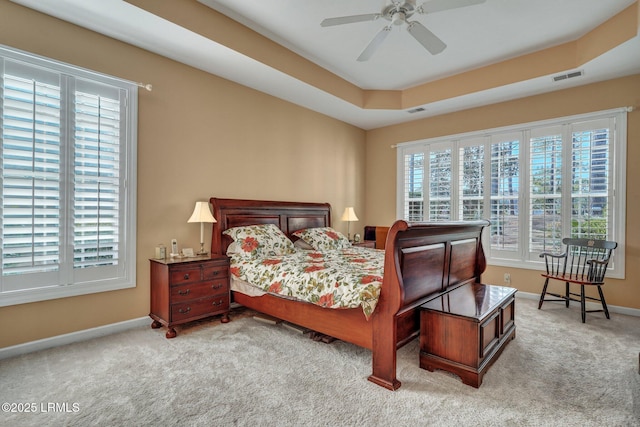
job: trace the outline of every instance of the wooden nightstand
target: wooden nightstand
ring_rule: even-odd
[[[375,241],[370,241],[366,240],[357,243],[353,242],[352,243],[353,246],[363,247],[370,248],[375,248]]]
[[[162,260],[150,259],[151,275],[151,305],[150,316],[153,320],[151,327],[155,329],[164,325],[168,327],[166,338],[174,338],[177,334],[173,326],[215,315],[222,314],[221,323],[229,322],[230,299],[229,280],[229,259],[225,256],[214,255],[210,257],[179,258]]]

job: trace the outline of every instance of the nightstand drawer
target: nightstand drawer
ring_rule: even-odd
[[[221,293],[228,293],[229,289],[229,282],[227,277],[222,277],[212,281],[207,284],[209,291],[209,295],[215,295]]]
[[[228,289],[229,287],[227,278],[225,277],[220,279],[202,283],[181,285],[171,287],[170,293],[171,303],[177,303],[215,295],[228,293]]]
[[[201,269],[200,266],[188,269],[178,269],[171,271],[170,278],[170,282],[171,286],[176,286],[191,283],[196,283],[201,281]]]
[[[203,270],[203,280],[209,280],[228,277],[228,268],[225,264],[224,266],[205,266]]]
[[[207,297],[220,292],[212,289],[212,283],[199,283],[197,284],[189,284],[172,287],[170,291],[170,299],[171,303],[177,303]]]
[[[183,303],[172,304],[171,311],[172,322],[178,322],[181,320],[207,316],[217,312],[228,310],[229,304],[229,298],[228,294],[226,294]]]

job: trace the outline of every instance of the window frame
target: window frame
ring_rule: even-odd
[[[404,218],[404,155],[425,152],[425,176],[429,175],[427,160],[430,146],[438,146],[449,145],[456,154],[453,163],[460,167],[460,148],[476,145],[484,145],[485,155],[483,219],[490,219],[491,215],[491,154],[490,150],[492,142],[496,137],[504,135],[520,134],[519,177],[518,198],[519,220],[518,241],[522,242],[517,251],[510,255],[501,251],[493,250],[490,243],[490,231],[483,232],[483,243],[488,265],[539,270],[544,268],[544,261],[530,251],[530,233],[528,229],[531,216],[530,207],[530,175],[531,135],[541,128],[563,127],[563,140],[568,137],[568,143],[564,142],[562,155],[563,165],[563,180],[570,180],[571,164],[571,135],[573,127],[579,127],[581,123],[603,119],[608,119],[610,124],[609,151],[609,194],[611,210],[608,239],[616,241],[618,245],[607,273],[608,277],[623,279],[625,275],[626,188],[627,129],[627,108],[620,108],[482,130],[402,143],[397,145],[397,197],[396,212],[397,218]],[[571,205],[571,190],[563,183],[562,197],[563,209],[562,233],[565,238],[570,231]],[[463,176],[452,167],[452,182],[456,183],[452,191],[452,220],[459,220],[462,210],[455,205],[461,201],[458,193],[462,191],[460,184]],[[425,185],[424,203],[427,207],[429,186]]]
[[[138,85],[132,82],[5,46],[0,44],[0,72],[5,73],[5,61],[18,61],[30,68],[39,69],[59,75],[60,83],[61,99],[65,98],[67,102],[60,109],[60,169],[60,212],[61,234],[59,238],[61,248],[57,282],[31,286],[29,278],[24,275],[25,285],[21,290],[9,285],[13,280],[5,279],[0,273],[0,307],[136,287],[136,251],[137,179],[136,173],[137,157],[137,107]],[[74,133],[69,121],[62,117],[74,108],[74,95],[73,90],[77,84],[86,85],[93,86],[109,86],[111,90],[121,93],[121,130],[119,140],[120,153],[119,204],[120,212],[118,216],[120,228],[118,250],[120,254],[117,267],[109,269],[115,274],[105,276],[102,272],[103,267],[96,267],[97,276],[89,272],[94,267],[73,269],[73,256],[68,257],[68,249],[61,246],[73,245],[73,217],[74,169],[72,153],[74,149]],[[0,115],[0,130],[3,125],[3,117]],[[0,143],[3,139],[3,132],[0,132]],[[0,217],[3,208],[0,204]]]

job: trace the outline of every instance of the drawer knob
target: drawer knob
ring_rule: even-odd
[[[220,271],[218,270],[216,270],[212,272],[213,277],[214,276],[218,275]]]
[[[222,305],[224,301],[222,300],[218,300],[220,301],[213,301],[212,304],[214,306],[218,306]]]
[[[212,289],[216,290],[222,288],[223,285],[221,284],[213,284],[212,287]]]
[[[184,280],[188,280],[190,276],[189,275],[188,273],[184,275]]]
[[[184,296],[189,294],[190,293],[190,289],[186,289],[188,290],[179,290],[178,293],[179,295]]]
[[[182,309],[182,308],[177,311],[182,314],[183,314],[187,313],[191,311],[191,307],[187,307],[186,309]]]

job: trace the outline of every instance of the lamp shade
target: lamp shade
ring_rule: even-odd
[[[343,220],[341,221],[357,221],[359,220],[355,212],[353,207],[346,207],[341,219]]]
[[[200,222],[201,223],[213,223],[217,222],[211,213],[208,202],[197,201],[194,210],[191,216],[188,220],[188,223]]]

